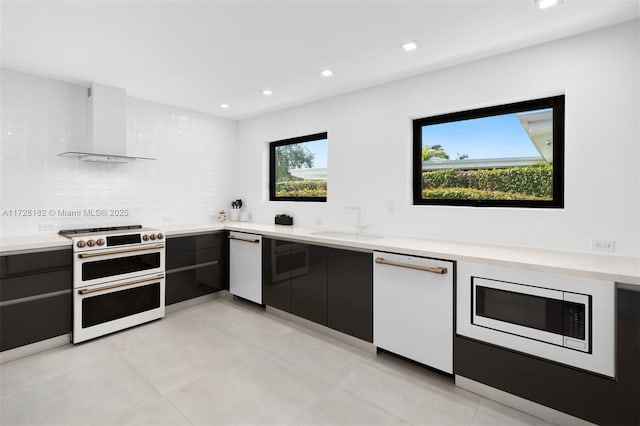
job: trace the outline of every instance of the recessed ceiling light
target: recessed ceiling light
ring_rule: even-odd
[[[402,44],[402,48],[407,52],[416,50],[417,49],[421,46],[420,45],[417,41],[413,40]]]
[[[334,73],[333,71],[329,69],[326,69],[320,72],[320,74],[324,77],[331,77]]]
[[[230,105],[225,103],[221,104],[220,103],[220,108],[225,109],[229,109],[230,107]]]
[[[555,6],[556,6],[562,2],[562,0],[534,0],[534,5],[537,10],[543,10],[551,8]]]
[[[268,89],[263,89],[261,93],[266,96],[269,96],[273,94],[273,91]]]

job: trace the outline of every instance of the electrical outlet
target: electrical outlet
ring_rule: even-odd
[[[615,241],[613,240],[592,240],[592,242],[591,246],[592,250],[604,251],[613,252],[615,251]]]
[[[54,229],[54,225],[50,223],[42,223],[40,224],[39,225],[39,231],[53,231]]]
[[[386,209],[387,213],[391,214],[392,213],[394,212],[394,202],[393,200],[389,200],[388,202],[387,200]]]

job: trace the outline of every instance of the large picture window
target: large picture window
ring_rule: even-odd
[[[270,178],[269,185],[271,201],[326,201],[327,193],[327,132],[278,141],[270,143]]]
[[[414,205],[445,205],[562,208],[564,204],[563,192],[564,136],[564,95],[553,97],[465,111],[413,120],[413,183]]]

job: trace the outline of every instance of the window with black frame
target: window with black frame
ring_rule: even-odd
[[[326,132],[271,142],[269,146],[270,151],[269,188],[271,201],[308,201],[325,202],[327,198],[327,150],[328,136]]]
[[[564,95],[417,119],[413,121],[413,192],[415,205],[446,205],[508,207],[564,208]]]

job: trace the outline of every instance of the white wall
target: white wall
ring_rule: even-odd
[[[591,238],[616,240],[616,254],[638,256],[640,235],[639,116],[639,27],[636,21],[630,23],[465,64],[343,96],[240,122],[238,134],[238,191],[257,222],[272,222],[275,213],[292,213],[296,224],[355,230],[355,217],[343,208],[348,204],[360,205],[371,233],[384,233],[576,251],[590,251]],[[566,93],[565,172],[565,209],[534,209],[413,206],[411,194],[411,119],[496,104],[542,97],[559,93]],[[268,202],[268,181],[267,158],[268,142],[327,130],[329,137],[328,202],[321,203]],[[387,213],[388,200],[395,205],[394,213]]]
[[[2,125],[0,187],[0,236],[53,232],[41,230],[41,225],[49,225],[55,230],[68,227],[140,223],[147,226],[154,224],[201,222],[208,221],[235,196],[233,188],[233,171],[235,162],[236,122],[159,104],[127,98],[127,135],[132,155],[155,157],[156,161],[138,160],[129,164],[89,163],[57,156],[62,152],[78,148],[84,139],[85,121],[85,88],[3,69],[1,79]],[[128,209],[129,217],[119,217],[63,216],[57,210],[114,209]],[[15,209],[39,210],[47,214],[43,217],[15,216]]]

